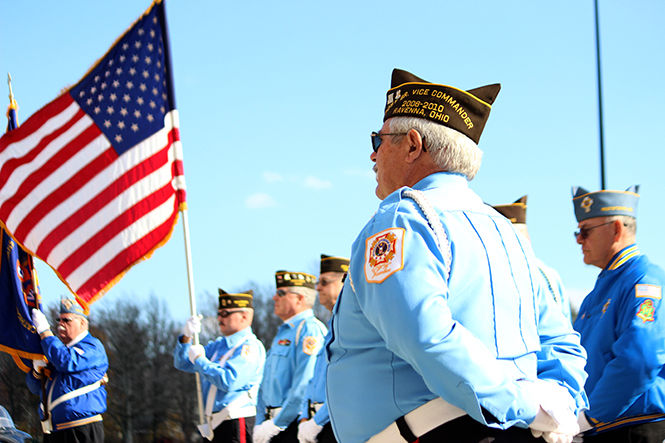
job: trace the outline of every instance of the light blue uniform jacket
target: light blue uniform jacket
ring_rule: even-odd
[[[197,372],[201,375],[204,400],[204,405],[207,404],[211,384],[217,387],[214,405],[212,412],[218,412],[246,391],[255,392],[249,396],[246,404],[238,404],[237,407],[256,406],[257,398],[256,392],[262,379],[265,359],[265,350],[263,345],[253,333],[250,326],[229,336],[221,336],[205,345],[205,357],[199,357],[193,365],[188,358],[188,351],[191,345],[190,343],[177,343],[174,352],[174,365],[177,369],[188,372]],[[224,355],[238,344],[223,366],[218,363]]]
[[[313,375],[318,352],[323,344],[323,338],[327,331],[326,327],[319,320],[315,318],[312,310],[308,309],[292,317],[280,326],[267,355],[263,379],[260,389],[257,410],[256,425],[262,423],[265,419],[266,407],[281,407],[282,409],[273,420],[274,424],[285,429],[292,422],[298,418],[300,407],[309,382]]]
[[[316,423],[321,426],[325,425],[330,421],[328,409],[326,402],[326,385],[327,359],[326,348],[322,346],[316,358],[316,362],[314,370],[314,374],[307,388],[300,410],[300,418],[311,418],[309,412],[309,407],[310,403],[322,403],[319,409],[313,417]],[[326,340],[329,338],[326,335]]]
[[[346,443],[363,442],[398,418],[437,396],[463,409],[477,421],[494,427],[527,426],[535,417],[540,403],[523,379],[550,379],[567,388],[579,408],[588,405],[583,390],[585,353],[575,332],[551,297],[547,297],[530,249],[514,230],[510,222],[484,203],[469,187],[465,177],[456,174],[435,173],[418,182],[413,188],[423,191],[441,220],[450,242],[450,248],[443,252],[437,245],[432,229],[412,199],[402,197],[402,189],[386,197],[353,244],[349,273],[332,318],[332,339],[328,346],[327,400],[332,423],[337,439]],[[444,256],[450,265],[449,279],[445,278]]]
[[[599,274],[594,288],[583,301],[573,327],[580,332],[582,343],[588,353],[587,371],[589,376],[585,386],[589,398],[590,408],[586,413],[595,431],[604,431],[623,426],[665,419],[665,304],[662,299],[662,289],[665,284],[665,272],[640,253],[636,245],[631,245],[615,255],[605,269]]]

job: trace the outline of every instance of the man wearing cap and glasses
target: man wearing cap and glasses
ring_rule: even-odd
[[[476,174],[482,156],[477,144],[500,85],[492,85],[465,91],[448,86],[429,83],[405,71],[395,69],[388,93],[383,128],[372,136],[374,170],[377,178],[376,195],[382,200],[376,213],[353,243],[349,272],[333,313],[328,354],[327,397],[334,433],[341,442],[519,442],[536,441],[569,442],[577,431],[576,412],[587,404],[583,390],[585,355],[578,336],[551,298],[539,296],[545,289],[537,278],[533,256],[509,222],[486,204],[470,189],[468,183]]]
[[[298,421],[299,409],[309,382],[313,375],[317,355],[328,329],[314,316],[312,309],[316,298],[315,283],[316,279],[313,275],[301,272],[277,271],[275,275],[277,291],[273,297],[275,313],[283,322],[273,340],[266,360],[264,374],[259,393],[256,425],[254,431],[254,443],[297,442]]]
[[[309,384],[300,411],[300,422],[298,428],[298,437],[299,443],[332,443],[336,442],[332,429],[326,401],[325,383],[327,366],[327,357],[323,345],[317,355],[314,375]],[[349,267],[349,259],[321,254],[320,273],[316,286],[320,304],[331,312],[342,288],[344,278]]]
[[[584,263],[601,268],[594,289],[584,298],[574,325],[588,354],[586,390],[589,400],[589,409],[580,415],[580,426],[584,442],[629,442],[662,443],[665,438],[665,305],[662,301],[662,288],[665,283],[665,271],[649,261],[636,244],[636,211],[639,198],[637,185],[622,191],[603,190],[592,193],[582,188],[573,188],[573,205],[579,229],[574,235],[582,250]]]
[[[181,371],[199,373],[202,379],[202,391],[204,395],[204,408],[205,422],[198,427],[201,434],[206,439],[217,442],[251,443],[256,413],[256,404],[259,386],[262,378],[265,359],[265,350],[263,345],[254,334],[251,328],[254,313],[253,306],[253,290],[230,294],[220,288],[217,320],[222,336],[204,346],[190,344],[191,338],[201,330],[201,315],[195,315],[188,319],[174,351],[174,366]]]
[[[32,314],[33,323],[41,338],[41,345],[48,363],[38,360],[33,361],[34,370],[26,376],[27,386],[34,394],[41,395],[40,415],[44,434],[44,442],[104,442],[104,432],[101,415],[106,411],[106,389],[108,362],[104,347],[98,339],[89,334],[87,312],[72,298],[62,298],[57,330],[58,339],[51,332],[49,322],[40,310],[33,309]]]

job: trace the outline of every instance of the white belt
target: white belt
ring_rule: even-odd
[[[453,405],[438,397],[424,404],[405,415],[404,419],[410,430],[416,437],[420,437],[439,426],[462,416],[467,415],[465,411]],[[408,443],[401,434],[395,421],[386,428],[369,439],[367,443],[400,443],[404,442]]]
[[[98,381],[66,393],[62,395],[52,402],[51,399],[52,393],[55,386],[55,378],[53,381],[49,391],[47,403],[48,407],[48,411],[44,411],[44,415],[48,415],[48,418],[42,421],[41,422],[43,433],[48,434],[53,430],[51,411],[60,404],[73,398],[92,392],[108,382],[108,378],[105,373],[104,376]],[[43,405],[40,406],[43,412]]]
[[[256,407],[251,404],[246,404],[252,399],[252,394],[248,391],[244,391],[235,399],[220,411],[208,414],[207,410],[205,422],[197,426],[197,427],[202,436],[211,441],[214,437],[214,431],[223,421],[244,417],[251,417],[256,415]]]

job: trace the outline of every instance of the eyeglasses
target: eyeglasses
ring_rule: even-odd
[[[588,238],[590,231],[598,227],[599,227],[613,223],[614,223],[614,220],[608,222],[597,225],[590,227],[582,227],[577,231],[573,232],[576,239],[579,235],[582,239],[584,239]]]
[[[282,289],[278,289],[276,292],[276,293],[279,297],[283,297],[292,292],[283,290]]]
[[[388,133],[372,132],[371,135],[371,141],[373,150],[375,153],[378,152],[379,148],[381,145],[382,141],[381,137],[390,135],[391,136],[402,135],[406,135],[406,132],[394,133]]]
[[[321,279],[320,278],[317,282],[317,285],[324,287],[335,282],[335,280]]]
[[[71,318],[58,318],[57,321],[59,323],[69,323],[74,320]]]
[[[218,316],[220,316],[222,318],[226,318],[235,313],[239,313],[244,311],[240,310],[232,310],[234,311],[226,310],[219,310],[218,312]]]

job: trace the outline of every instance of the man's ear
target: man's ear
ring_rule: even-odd
[[[622,237],[626,228],[621,220],[614,220],[613,224],[614,232],[613,240],[616,242],[620,240]]]
[[[417,130],[411,129],[407,132],[406,136],[409,148],[407,159],[413,161],[417,159],[424,151],[422,138]]]

